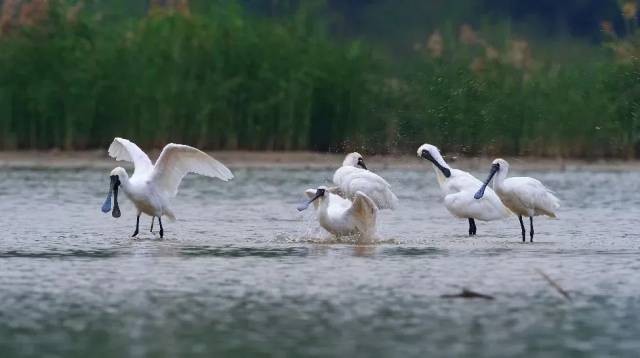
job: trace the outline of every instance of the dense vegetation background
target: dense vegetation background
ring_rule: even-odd
[[[145,147],[159,146],[171,140],[211,149],[291,150],[360,150],[366,152],[410,152],[419,144],[429,141],[446,149],[471,154],[534,155],[576,157],[636,157],[640,155],[640,43],[637,1],[581,0],[561,1],[445,0],[265,0],[223,1],[151,0],[73,1],[51,0],[0,0],[0,149],[71,149],[104,148],[114,136],[129,137]]]

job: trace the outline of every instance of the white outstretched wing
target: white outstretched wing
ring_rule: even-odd
[[[134,174],[150,173],[153,168],[153,164],[147,155],[134,143],[126,139],[115,137],[108,150],[109,155],[118,161],[124,161],[133,162],[135,169]]]
[[[221,163],[205,153],[193,147],[171,143],[165,146],[154,166],[151,179],[164,194],[171,197],[176,195],[180,184],[183,178],[189,173],[194,173],[205,176],[218,178],[224,181],[232,179],[233,175],[229,169]]]
[[[361,233],[372,234],[375,230],[378,209],[374,201],[365,194],[358,191],[354,197],[353,203],[349,211],[356,219],[356,225]]]

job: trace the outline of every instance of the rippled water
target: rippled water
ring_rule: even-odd
[[[108,186],[108,170],[0,170],[0,350],[2,357],[90,357],[259,356],[293,357],[558,356],[636,356],[640,350],[640,266],[639,246],[640,178],[637,172],[576,171],[515,173],[535,176],[556,190],[563,203],[558,220],[536,219],[536,243],[521,244],[518,219],[478,224],[478,238],[467,238],[467,221],[453,219],[441,205],[433,171],[427,166],[422,170],[388,170],[380,172],[392,183],[402,203],[400,210],[380,213],[379,232],[385,241],[376,245],[362,246],[325,240],[327,235],[317,228],[312,210],[300,215],[295,209],[304,189],[326,183],[332,172],[323,170],[235,169],[236,179],[229,184],[197,177],[187,177],[174,204],[179,221],[166,223],[164,241],[143,230],[139,239],[130,239],[136,217],[129,201],[122,199],[122,218],[116,220],[99,212]],[[495,296],[495,300],[443,299],[440,295],[458,293],[464,287]],[[542,270],[570,293],[574,301],[568,302],[535,271]],[[142,225],[148,229],[149,218],[142,219]]]

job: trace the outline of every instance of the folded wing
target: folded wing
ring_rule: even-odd
[[[339,181],[333,181],[344,195],[349,198],[355,198],[355,194],[359,191],[366,195],[376,204],[379,209],[395,209],[399,201],[397,197],[391,190],[390,184],[380,176],[370,171],[361,169],[354,168],[351,172],[341,177]]]
[[[523,201],[526,207],[534,208],[537,214],[544,214],[552,217],[556,217],[555,212],[560,206],[560,200],[555,196],[551,190],[546,187],[543,183],[536,179],[528,177],[513,177],[515,178],[508,178],[510,186],[519,200]]]
[[[342,191],[347,193],[349,197],[355,197],[355,195],[358,191],[365,194],[376,204],[379,209],[395,209],[398,204],[398,198],[391,190],[390,186],[382,177],[370,172],[365,172],[360,175],[352,177],[346,184]]]
[[[134,174],[150,173],[153,169],[153,164],[147,155],[134,143],[126,139],[115,137],[108,150],[110,156],[118,161],[125,161],[133,163],[135,168]]]
[[[183,178],[189,173],[193,173],[205,176],[218,178],[226,182],[234,177],[229,169],[221,163],[205,153],[193,147],[171,143],[166,146],[161,153],[153,169],[151,179],[164,194],[171,197],[176,195],[180,184]]]

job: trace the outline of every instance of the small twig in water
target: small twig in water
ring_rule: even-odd
[[[538,269],[534,270],[539,274],[557,291],[566,299],[571,302],[572,300],[568,292],[564,290],[561,286],[542,271]]]
[[[462,292],[457,294],[450,294],[442,295],[441,298],[463,298],[467,299],[478,298],[489,300],[493,300],[494,298],[493,296],[487,295],[469,290],[467,289],[462,289]]]

